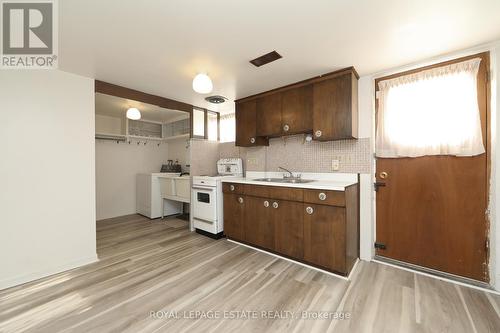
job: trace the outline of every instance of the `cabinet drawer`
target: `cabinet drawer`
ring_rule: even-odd
[[[244,186],[243,184],[235,183],[223,183],[223,193],[242,194],[244,194]]]
[[[321,204],[326,205],[345,207],[345,192],[343,191],[316,190],[311,189],[304,189],[304,202],[309,203]]]
[[[265,198],[271,198],[274,200],[281,200],[296,201],[303,202],[303,189],[285,187],[253,185],[248,185],[248,183],[245,187],[245,194],[247,195]]]

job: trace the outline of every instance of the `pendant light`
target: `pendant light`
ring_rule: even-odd
[[[133,120],[137,120],[141,119],[141,115],[140,111],[136,108],[129,108],[126,113],[126,117],[129,119]]]
[[[213,86],[212,82],[210,78],[207,74],[202,73],[198,73],[194,78],[192,84],[193,90],[198,93],[202,94],[206,94],[212,92],[213,88]]]

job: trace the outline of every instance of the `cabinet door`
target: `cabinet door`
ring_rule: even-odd
[[[246,147],[262,145],[268,145],[267,139],[261,137],[257,137],[256,130],[256,100],[251,100],[249,101],[236,103],[236,112],[235,116],[236,120],[236,146],[241,146]]]
[[[288,90],[282,93],[282,126],[283,134],[295,134],[311,132],[313,128],[312,110],[313,98],[313,85],[308,85]]]
[[[257,99],[257,136],[265,136],[263,137],[272,136],[277,136],[281,135],[281,93],[276,93],[274,94],[268,95]]]
[[[278,201],[272,200],[272,209],[275,226],[275,250],[287,256],[299,259],[303,259],[303,243],[304,239],[303,216],[303,205],[301,202],[283,201]]]
[[[271,250],[274,250],[274,222],[272,218],[272,211],[271,202],[269,199],[254,197],[249,197],[245,197],[244,236],[244,240],[249,243],[257,246]]]
[[[314,84],[313,89],[313,139],[322,141],[353,138],[357,136],[357,80],[353,73],[348,73],[337,77],[319,82]]]
[[[304,204],[304,259],[312,264],[317,265],[342,273],[346,274],[345,255],[345,208],[324,205]]]
[[[233,194],[226,194],[226,192],[223,196],[223,206],[224,216],[223,220],[224,226],[224,232],[227,237],[238,240],[243,240],[244,229],[243,228],[244,204],[244,200],[241,195]]]

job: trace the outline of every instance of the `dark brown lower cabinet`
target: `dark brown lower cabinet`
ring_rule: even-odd
[[[228,193],[223,195],[224,215],[224,231],[227,236],[234,239],[239,240],[243,240],[244,238],[243,217],[244,207],[244,200],[242,196],[235,194],[230,194]]]
[[[306,189],[240,184],[224,184],[224,231],[227,237],[252,245],[331,271],[346,275],[350,272],[359,255],[359,229],[358,188],[357,184],[348,187],[343,191]]]
[[[309,204],[305,203],[304,206],[305,215],[304,216],[304,260],[312,264],[324,267],[330,270],[344,272],[346,265],[345,254],[346,256],[345,232],[346,210],[342,207]]]
[[[299,259],[303,258],[304,229],[303,220],[303,205],[301,202],[283,201],[273,201],[273,208],[272,212],[275,226],[275,251],[287,256]]]
[[[274,250],[274,220],[272,217],[272,209],[271,204],[268,199],[255,197],[245,196],[245,206],[243,222],[244,220],[244,241],[270,250]]]

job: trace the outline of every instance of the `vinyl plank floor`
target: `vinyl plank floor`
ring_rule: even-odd
[[[350,281],[296,264],[225,240],[213,240],[189,231],[187,222],[178,219],[150,220],[138,215],[129,215],[97,222],[97,247],[99,262],[0,291],[0,332],[281,332],[500,332],[500,296],[446,282],[377,263],[360,262]]]

